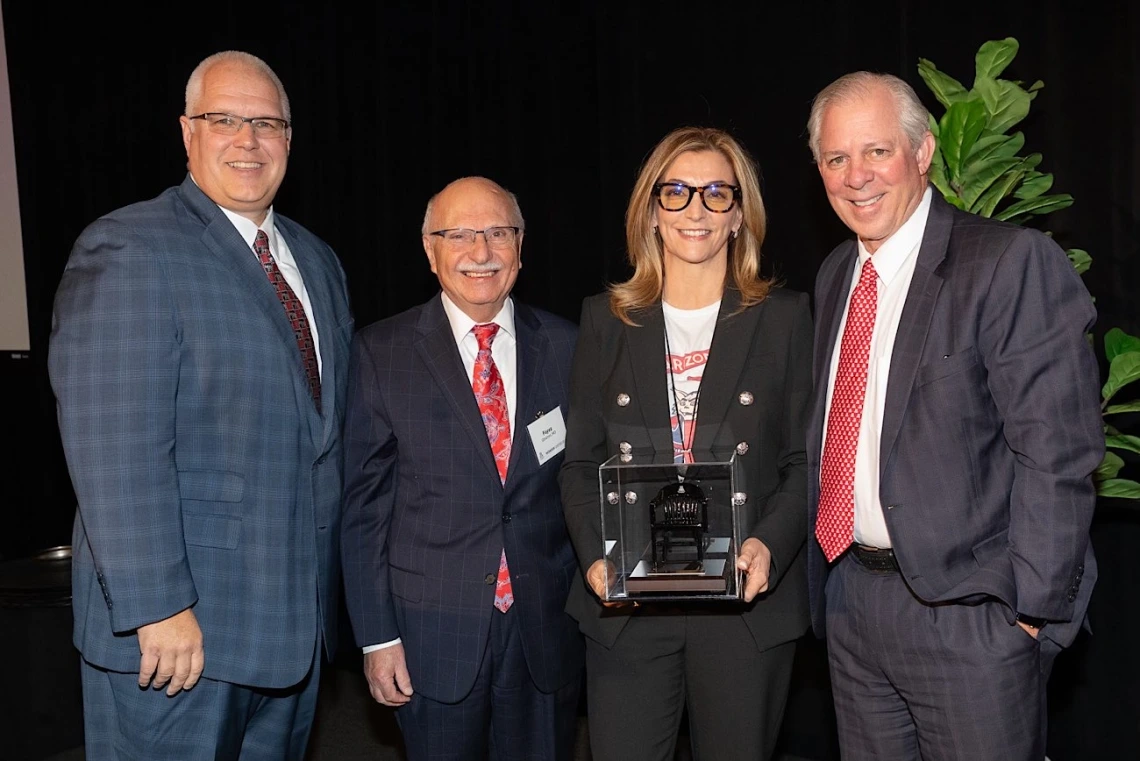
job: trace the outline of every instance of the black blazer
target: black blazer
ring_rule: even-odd
[[[741,441],[748,444],[742,474],[748,494],[746,535],[760,539],[773,554],[769,590],[749,604],[731,602],[713,603],[727,613],[743,615],[760,650],[799,638],[809,626],[803,547],[807,530],[805,428],[811,388],[811,319],[807,295],[775,288],[764,302],[739,312],[740,293],[730,287],[725,292],[703,380],[694,447],[727,459]],[[631,315],[639,327],[626,326],[610,312],[607,293],[584,300],[571,377],[567,443],[560,481],[567,524],[583,572],[602,556],[597,466],[618,452],[619,442],[629,442],[636,453],[672,453],[663,334],[664,320],[660,303]],[[629,608],[604,608],[578,574],[566,608],[586,635],[609,648],[633,613]],[[617,403],[619,393],[632,398],[625,407]],[[753,395],[750,405],[740,402],[745,391]]]

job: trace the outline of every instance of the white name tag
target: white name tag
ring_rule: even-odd
[[[565,449],[566,430],[565,423],[559,406],[550,412],[543,415],[527,426],[528,431],[540,466],[559,453]]]

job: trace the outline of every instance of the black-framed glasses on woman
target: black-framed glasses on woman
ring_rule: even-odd
[[[488,247],[494,249],[501,249],[510,247],[515,244],[520,228],[513,226],[493,226],[480,230],[474,230],[467,228],[456,228],[439,230],[430,232],[429,235],[441,237],[445,246],[455,249],[464,249],[474,246],[477,236],[482,233]]]
[[[740,191],[740,187],[724,183],[711,183],[705,186],[696,187],[678,182],[661,182],[654,185],[654,192],[661,208],[668,211],[681,211],[688,207],[695,193],[699,193],[704,207],[713,213],[724,213],[730,211],[734,206]]]

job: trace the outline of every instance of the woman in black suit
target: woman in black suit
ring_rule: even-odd
[[[770,759],[787,699],[796,639],[806,631],[808,618],[803,548],[806,536],[805,427],[811,380],[812,328],[807,295],[786,290],[758,275],[766,218],[754,163],[736,139],[717,129],[686,127],[671,132],[656,147],[640,171],[626,214],[626,240],[633,277],[584,302],[572,371],[565,460],[560,473],[564,511],[583,573],[573,586],[567,608],[587,638],[587,705],[594,761],[672,760],[682,712],[687,706],[694,759]],[[743,508],[737,566],[743,573],[743,601],[605,604],[606,564],[602,559],[598,466],[617,452],[668,456],[671,439],[673,462],[692,462],[694,450],[726,461],[735,451],[748,498]]]

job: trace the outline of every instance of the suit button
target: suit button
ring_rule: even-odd
[[[317,466],[318,465],[322,465],[326,462],[327,458],[327,456],[325,455],[321,455],[316,461]]]
[[[502,523],[510,523],[512,519],[512,514],[508,512],[502,514]]]
[[[496,574],[492,574],[488,573],[484,578],[484,583],[487,585],[492,585],[496,583],[497,578]]]

